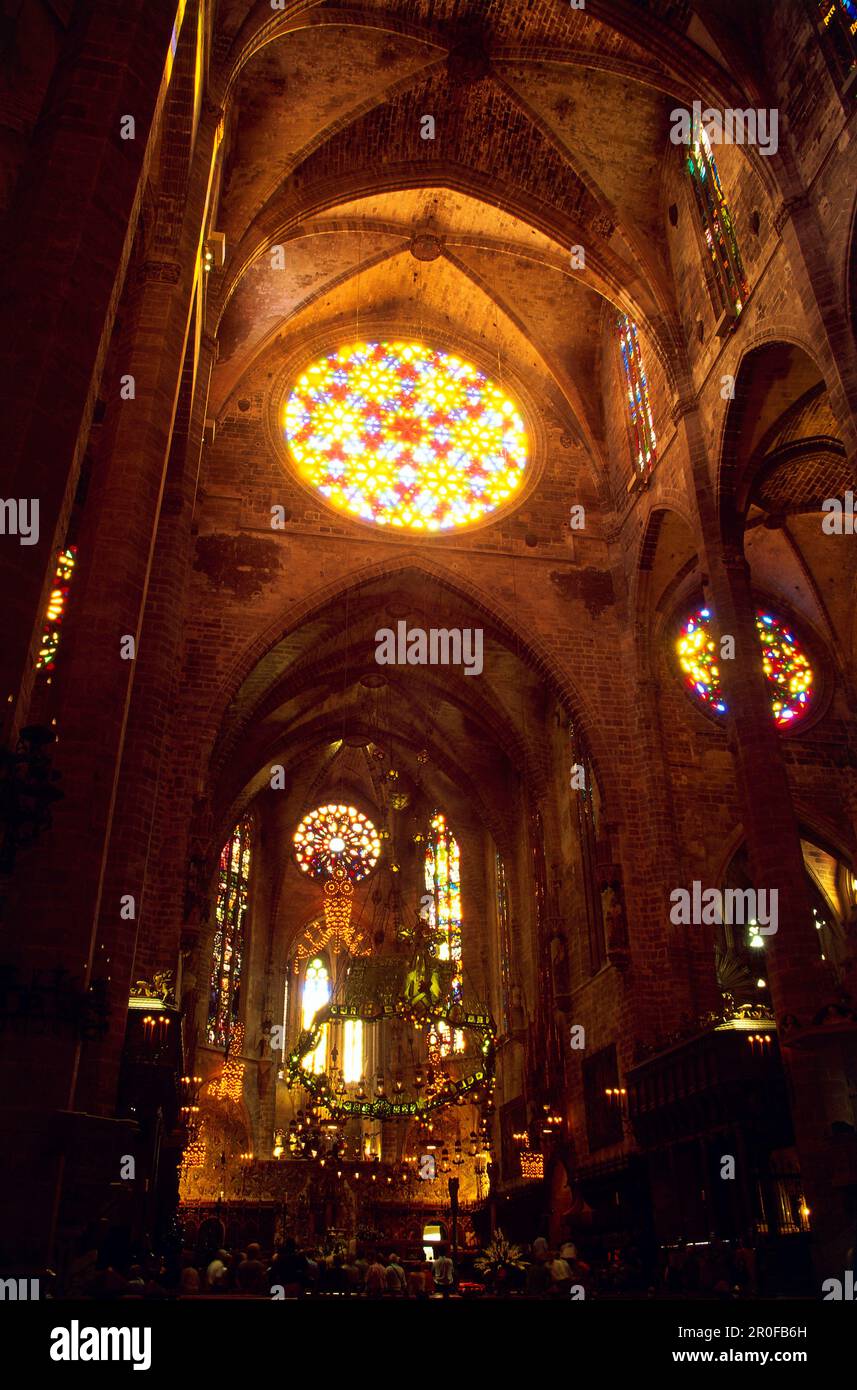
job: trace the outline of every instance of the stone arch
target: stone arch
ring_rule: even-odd
[[[721,423],[717,454],[716,502],[722,538],[727,545],[742,550],[743,523],[746,493],[753,476],[748,458],[741,458],[742,449],[746,449],[748,420],[758,402],[753,399],[754,393],[758,396],[763,377],[769,374],[788,380],[789,354],[799,354],[803,361],[795,357],[793,365],[807,377],[828,385],[823,367],[815,350],[803,332],[779,327],[759,333],[744,346],[735,374],[735,397],[727,403]]]
[[[524,629],[522,622],[497,600],[491,601],[481,589],[424,553],[410,551],[363,566],[345,577],[324,586],[302,600],[287,617],[272,624],[247,647],[224,677],[209,708],[205,723],[211,747],[224,710],[236,696],[243,682],[274,644],[318,615],[329,605],[370,582],[413,570],[436,582],[462,599],[484,619],[494,635],[516,652],[524,663],[543,678],[554,692],[560,705],[585,733],[610,819],[619,820],[620,801],[609,755],[607,739],[601,732],[589,699],[543,641]]]
[[[658,635],[661,625],[658,621],[657,607],[659,596],[655,591],[655,572],[659,546],[666,526],[673,519],[683,527],[693,545],[697,544],[697,532],[686,510],[686,505],[682,499],[662,496],[653,502],[646,516],[640,537],[632,585],[630,610],[633,615],[638,667],[641,674],[650,678],[656,669]],[[673,582],[681,576],[681,570],[673,578]]]
[[[851,218],[849,234],[847,242],[843,277],[844,283],[844,296],[848,321],[853,335],[857,341],[857,198],[855,198]]]

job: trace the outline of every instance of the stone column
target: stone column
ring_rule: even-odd
[[[766,940],[765,969],[777,1018],[790,1092],[790,1102],[806,1197],[812,1214],[814,1263],[819,1281],[844,1269],[845,1252],[853,1240],[853,1221],[843,1185],[835,1185],[833,1121],[853,1122],[844,1051],[854,1046],[806,1032],[797,1045],[790,1045],[788,1019],[796,1017],[805,1026],[832,991],[832,982],[818,956],[799,833],[788,778],[761,664],[749,567],[741,554],[724,545],[712,501],[704,442],[696,409],[688,408],[683,415],[696,489],[702,547],[717,637],[728,634],[735,638],[736,659],[720,661],[720,670],[729,712],[729,744],[734,760],[755,887],[779,894],[777,931]]]
[[[813,343],[819,355],[832,406],[842,426],[845,444],[852,461],[857,455],[857,350],[852,329],[843,307],[843,293],[829,265],[826,238],[812,196],[799,191],[781,205],[775,217],[775,229],[780,234],[792,268],[801,304],[811,329]]]
[[[177,0],[130,0],[118,10],[113,0],[77,5],[0,237],[3,288],[0,294],[0,412],[4,434],[0,460],[2,497],[39,499],[39,541],[33,546],[19,546],[15,537],[0,538],[0,586],[4,595],[4,639],[0,647],[0,699],[7,737],[27,707],[33,677],[32,646],[54,571],[54,552],[64,535],[128,263],[166,85],[165,64]],[[129,115],[135,119],[134,139],[121,139],[120,124]]]
[[[216,117],[212,112],[198,143],[203,187],[192,189],[178,259],[145,263],[127,310],[127,334],[114,368],[135,377],[135,399],[123,400],[111,389],[81,539],[84,556],[74,627],[66,632],[56,767],[62,772],[65,797],[55,812],[53,828],[23,861],[8,894],[9,919],[28,926],[7,949],[7,960],[26,981],[34,971],[63,969],[76,988],[91,994],[93,980],[109,981],[114,1050],[118,1044],[127,1008],[130,959],[126,942],[109,934],[96,941],[96,927],[102,908],[116,927],[120,903],[107,901],[109,853],[118,805],[132,771],[123,759],[171,437],[188,337],[200,231],[206,202]],[[0,1075],[8,1107],[2,1123],[42,1135],[31,1144],[14,1142],[16,1157],[45,1190],[37,1210],[22,1211],[11,1240],[18,1262],[38,1267],[49,1259],[67,1148],[57,1130],[57,1113],[76,1110],[80,1033],[68,1028],[61,1038],[38,1036],[12,1062],[0,1060]],[[115,1066],[101,1073],[89,1103],[110,1114],[115,1097]],[[90,1159],[95,1186],[115,1180],[114,1157],[105,1153],[102,1164]],[[4,1170],[12,1159],[8,1138],[2,1144]],[[3,1171],[0,1178],[13,1191],[16,1178]],[[145,836],[146,822],[135,822],[135,829]],[[85,1131],[87,1117],[77,1116],[76,1124]]]
[[[189,797],[184,798],[180,812],[175,802],[175,764],[188,731],[174,726],[183,656],[184,620],[188,581],[193,552],[192,519],[215,342],[208,335],[199,343],[189,340],[185,351],[182,396],[171,446],[152,565],[153,583],[147,594],[122,759],[122,774],[118,780],[98,928],[95,968],[110,977],[110,995],[116,1001],[106,1036],[85,1046],[78,1102],[93,1110],[110,1109],[116,1088],[125,1024],[121,1003],[136,978],[150,978],[154,970],[172,970],[176,985],[187,867],[182,849],[187,843],[192,811]],[[134,918],[120,914],[119,904],[125,894],[134,898]],[[106,971],[101,958],[110,953],[110,969]]]

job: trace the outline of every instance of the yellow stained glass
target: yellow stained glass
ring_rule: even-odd
[[[378,525],[432,533],[476,523],[512,498],[521,487],[528,461],[528,441],[520,412],[501,386],[468,361],[417,342],[362,342],[350,344],[312,363],[295,384],[285,407],[285,435],[301,476],[335,507],[354,517]]]

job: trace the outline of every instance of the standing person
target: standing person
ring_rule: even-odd
[[[397,1253],[391,1253],[386,1272],[386,1291],[390,1296],[401,1297],[406,1291],[406,1278],[403,1266],[399,1263]]]
[[[568,1296],[571,1288],[571,1270],[567,1261],[560,1254],[555,1254],[548,1264],[552,1282],[551,1292],[557,1296]]]
[[[525,1279],[525,1296],[536,1298],[544,1297],[551,1289],[551,1273],[545,1260],[537,1258],[527,1267]]]
[[[385,1266],[380,1261],[376,1252],[366,1272],[365,1285],[367,1296],[371,1298],[381,1298],[386,1288],[387,1271]]]
[[[449,1297],[453,1287],[455,1276],[455,1270],[452,1260],[444,1247],[434,1262],[434,1284],[445,1299]]]
[[[269,1273],[270,1287],[282,1286],[286,1298],[298,1298],[304,1291],[308,1276],[306,1257],[297,1250],[296,1243],[292,1237],[288,1237],[281,1247],[272,1263]]]
[[[266,1272],[261,1257],[261,1249],[258,1243],[250,1243],[247,1248],[246,1257],[238,1266],[236,1272],[236,1287],[241,1293],[258,1294],[264,1294],[268,1292]]]
[[[225,1292],[228,1270],[229,1254],[226,1250],[220,1249],[206,1268],[206,1287],[211,1292]]]
[[[321,1277],[322,1258],[319,1251],[311,1249],[305,1252],[307,1275],[307,1290],[309,1294],[317,1293]]]

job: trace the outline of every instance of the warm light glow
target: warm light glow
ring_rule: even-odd
[[[717,286],[725,307],[730,305],[736,316],[741,312],[749,291],[730,211],[721,183],[716,161],[705,127],[701,123],[694,137],[692,152],[687,161],[705,242],[714,272]]]
[[[242,1099],[245,1064],[240,1058],[244,1039],[244,1025],[238,1022],[232,1028],[229,1039],[229,1050],[220,1076],[209,1085],[209,1095],[216,1099],[227,1099],[237,1102]]]
[[[55,660],[60,641],[60,628],[65,614],[70,584],[74,572],[77,550],[77,546],[68,546],[59,552],[53,587],[49,595],[44,618],[45,626],[36,663],[36,669],[52,671],[55,666]]]
[[[657,441],[653,420],[649,389],[640,346],[637,325],[624,314],[618,321],[621,356],[632,436],[632,453],[637,471],[642,474],[651,468],[657,457]]]
[[[520,489],[528,459],[528,442],[521,415],[503,388],[466,360],[417,342],[353,342],[311,364],[296,383],[285,408],[285,435],[301,476],[335,507],[356,518],[382,526],[433,533],[476,523],[507,502]]]
[[[363,1072],[363,1023],[359,1020],[347,1020],[344,1025],[343,1048],[343,1079],[347,1084],[360,1082]]]
[[[424,881],[433,898],[429,906],[429,928],[437,937],[437,952],[439,959],[457,963],[451,990],[453,1000],[460,1002],[462,995],[462,924],[460,854],[459,846],[449,829],[444,815],[438,811],[431,820],[431,833],[426,847]],[[452,1050],[459,1052],[464,1050],[464,1036],[462,1030],[456,1030],[453,1037],[448,1023],[442,1020],[437,1023],[441,1055],[448,1055]]]
[[[207,1043],[224,1048],[230,1037],[230,1029],[238,1018],[241,976],[251,856],[251,822],[246,816],[236,827],[221,852],[215,913],[216,925],[209,985],[209,1008],[206,1035]]]
[[[319,957],[309,961],[306,969],[302,1000],[302,1025],[304,1029],[310,1028],[316,1013],[330,999],[330,985],[327,967]],[[324,1024],[317,1046],[304,1057],[302,1065],[307,1070],[315,1074],[321,1074],[326,1068],[328,1026]]]
[[[804,718],[813,700],[813,669],[797,638],[784,621],[760,608],[756,616],[764,672],[767,679],[772,712],[778,726],[785,727]],[[683,622],[676,644],[676,650],[687,688],[704,707],[718,714],[726,713],[727,707],[721,688],[717,641],[711,629],[712,612],[708,607],[700,607]]]

